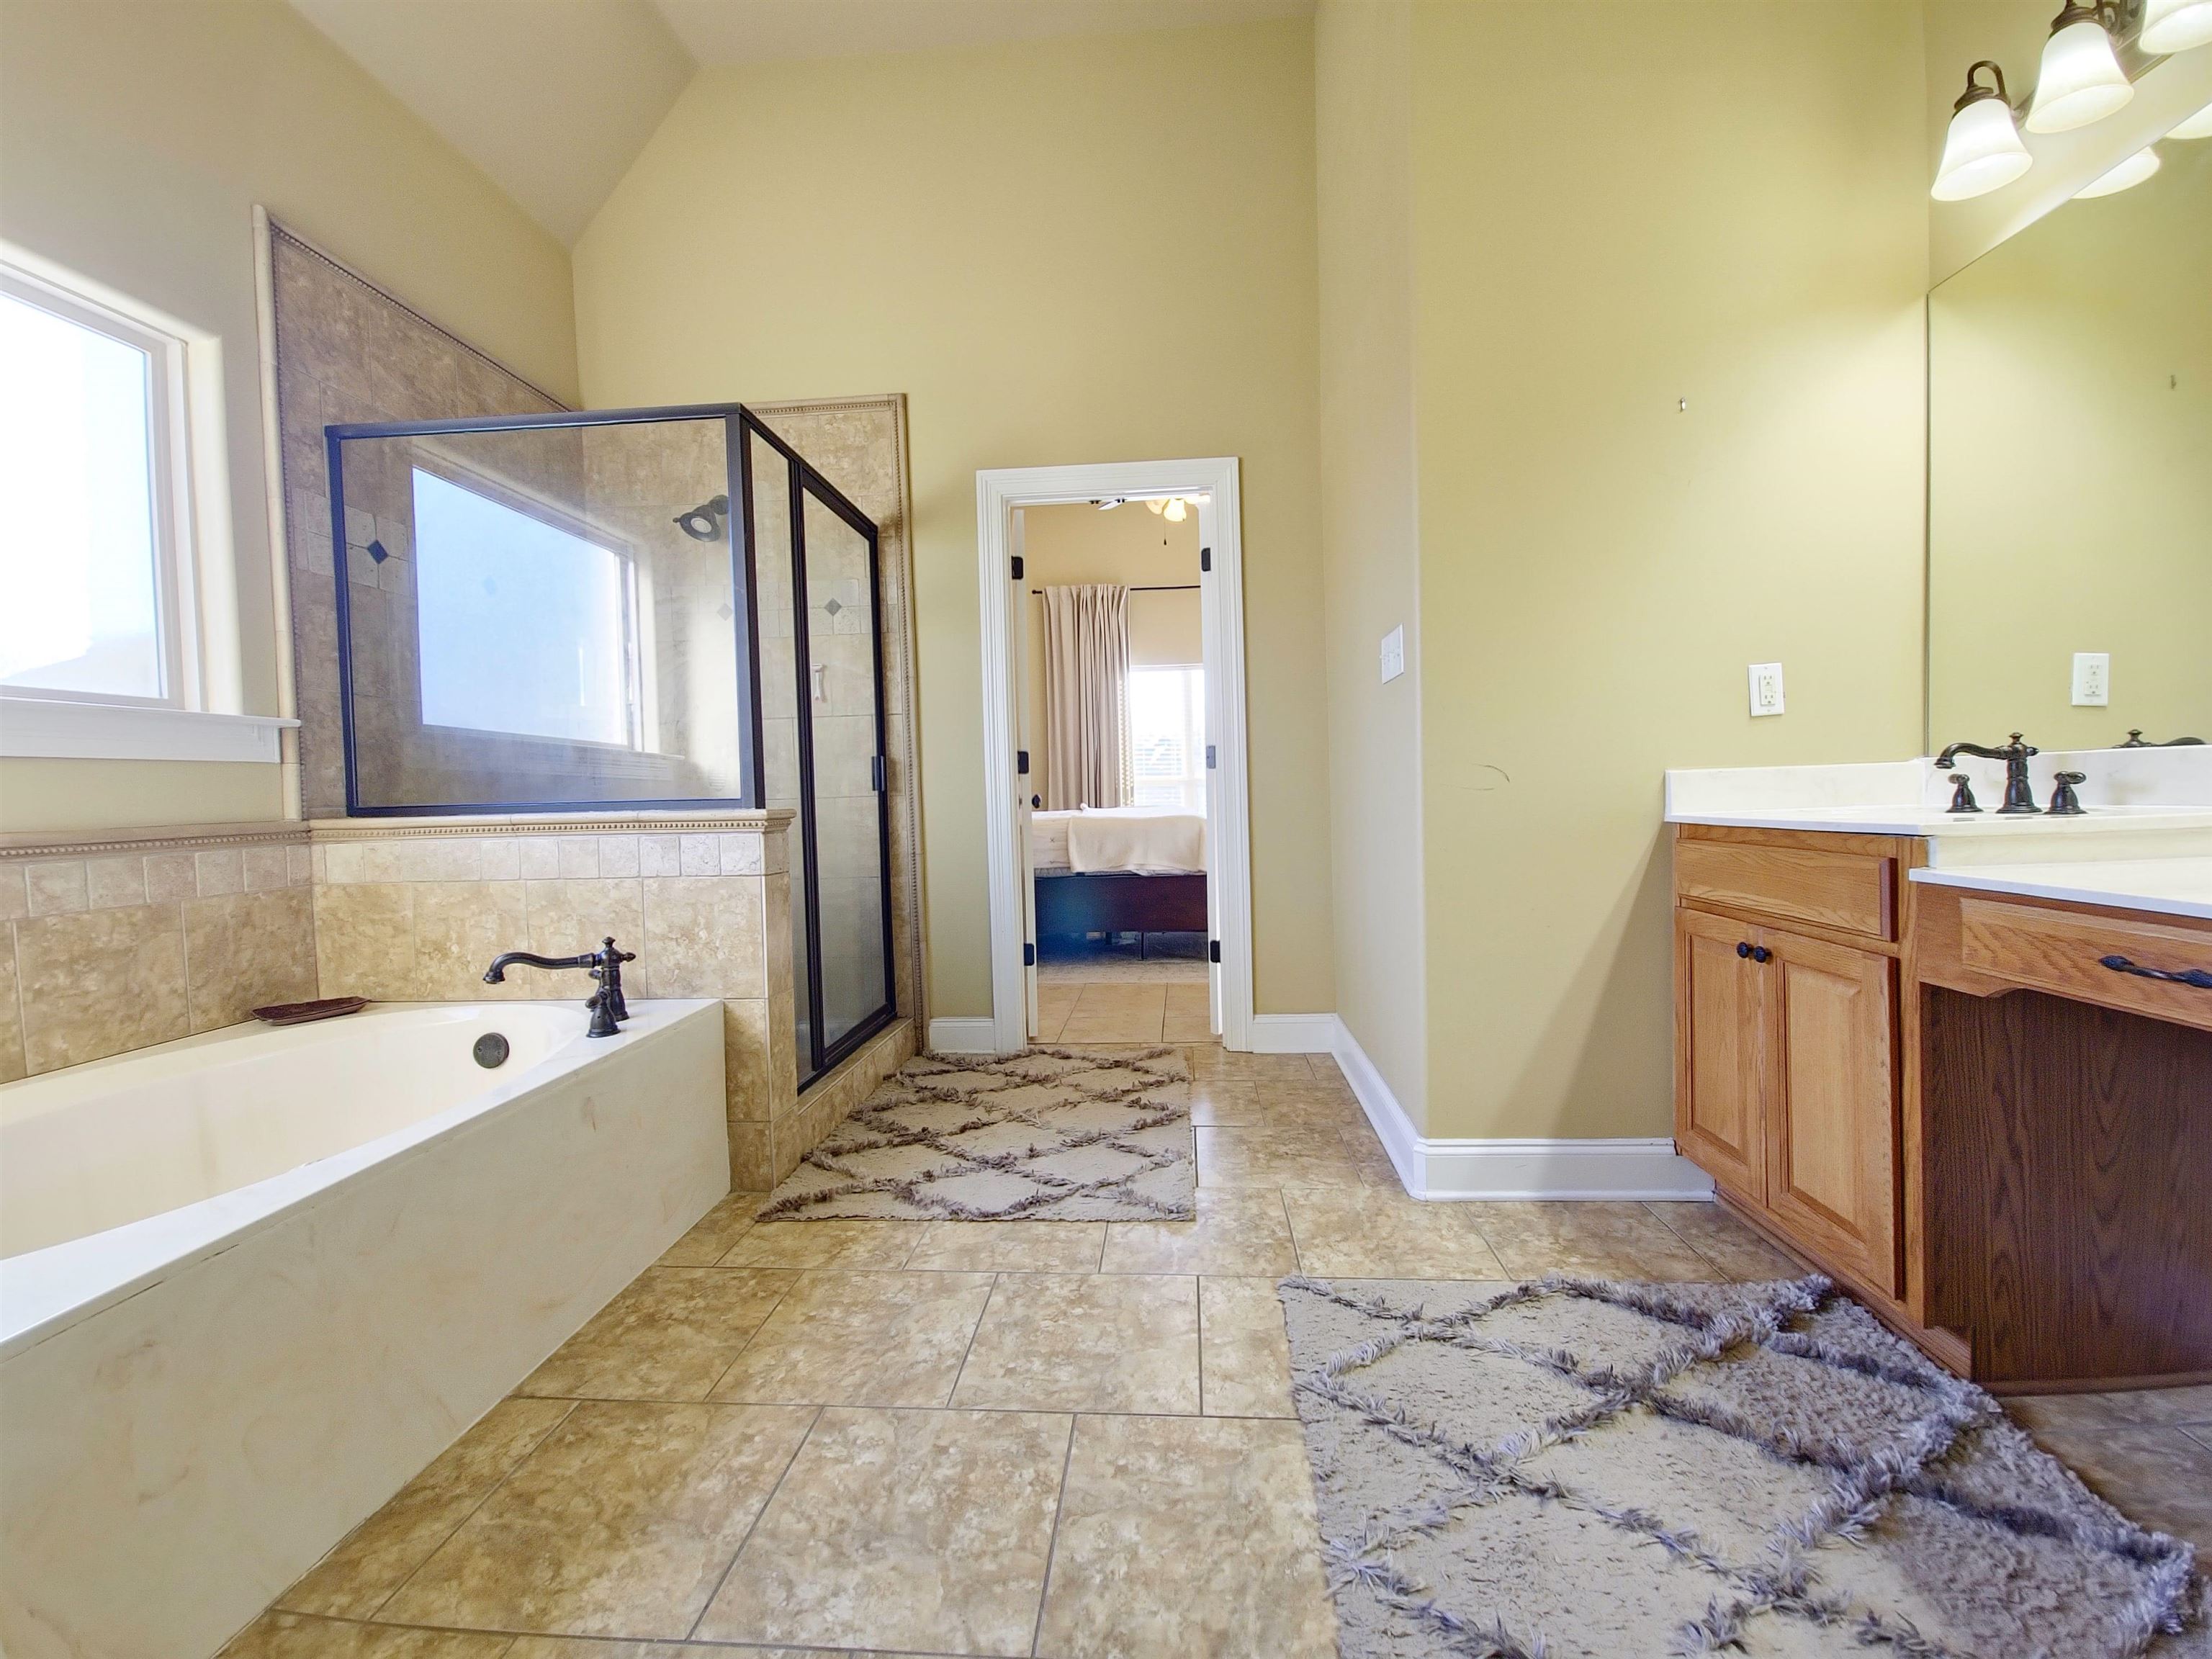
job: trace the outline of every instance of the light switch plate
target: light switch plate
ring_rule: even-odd
[[[1402,624],[1383,635],[1380,648],[1380,672],[1382,683],[1388,684],[1405,672]]]
[[[2075,653],[2072,659],[2071,705],[2081,707],[2109,707],[2110,674],[2110,655],[2106,653]]]
[[[1748,679],[1750,714],[1753,717],[1779,715],[1785,713],[1783,666],[1778,662],[1749,665]]]

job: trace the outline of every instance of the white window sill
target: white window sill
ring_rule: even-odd
[[[295,719],[211,713],[149,706],[103,703],[0,695],[0,757],[107,759],[278,763],[281,758],[281,731],[300,726]]]

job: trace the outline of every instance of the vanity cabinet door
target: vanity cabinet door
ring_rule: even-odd
[[[1766,1204],[1771,1213],[1815,1254],[1858,1274],[1875,1288],[1894,1296],[1898,1290],[1897,1217],[1896,963],[1884,956],[1772,930],[1759,930],[1753,942],[1771,954],[1760,969],[1765,1030]]]
[[[1761,1097],[1764,1079],[1760,972],[1755,963],[1740,951],[1758,931],[1743,923],[1690,909],[1675,912],[1676,1133],[1678,1150],[1733,1195],[1756,1206],[1765,1202],[1767,1172]]]

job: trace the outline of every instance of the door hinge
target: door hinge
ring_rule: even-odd
[[[1211,572],[1211,549],[1206,547],[1200,547],[1200,567],[1202,572]]]
[[[1018,766],[1018,775],[1026,776],[1030,769],[1029,751],[1025,750],[1019,750],[1017,756]]]
[[[1011,580],[1018,582],[1024,579],[1024,558],[1019,556],[1013,556],[1012,559]]]
[[[1216,939],[1209,940],[1208,948],[1209,962],[1218,963],[1222,961],[1220,940]]]
[[[1024,967],[1028,968],[1036,966],[1036,948],[1034,943],[1024,942]]]
[[[1217,751],[1216,745],[1208,743],[1206,746],[1206,767],[1209,769],[1215,769],[1217,766]]]
[[[873,790],[878,793],[884,793],[887,787],[886,759],[882,754],[872,757],[872,783]]]

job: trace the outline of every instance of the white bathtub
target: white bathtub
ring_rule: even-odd
[[[728,1189],[720,1003],[640,1000],[620,1036],[590,1042],[574,1002],[380,1006],[345,1019],[283,1030],[237,1028],[0,1087],[0,1650],[14,1659],[186,1659],[210,1653],[464,1431]],[[487,1070],[471,1056],[477,1037],[495,1030],[510,1044],[505,1063]]]

